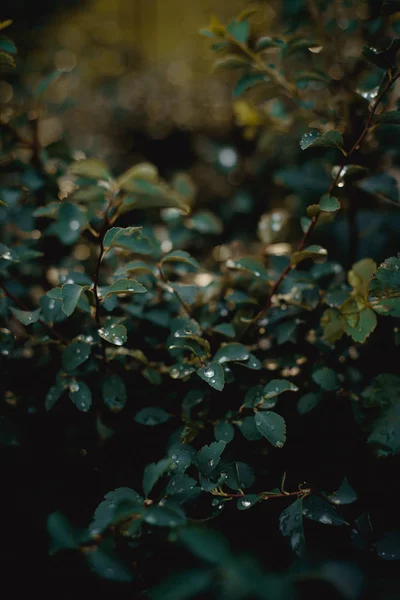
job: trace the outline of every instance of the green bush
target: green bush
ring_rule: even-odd
[[[47,525],[51,553],[84,564],[106,581],[133,583],[122,590],[158,600],[197,598],[260,598],[282,600],[324,593],[336,598],[396,598],[396,578],[387,561],[400,560],[397,471],[400,448],[400,377],[399,373],[400,259],[397,255],[400,226],[398,185],[400,158],[398,139],[400,116],[395,100],[400,3],[396,2],[285,2],[277,7],[269,25],[272,37],[261,34],[249,9],[225,27],[215,16],[202,34],[210,38],[216,57],[214,68],[233,78],[234,109],[242,138],[237,148],[204,141],[221,176],[233,181],[230,199],[209,198],[204,207],[196,199],[196,186],[186,172],[175,172],[167,182],[152,163],[140,163],[115,174],[104,161],[94,157],[74,160],[74,152],[60,143],[42,149],[37,137],[38,117],[31,112],[3,111],[1,123],[1,261],[0,333],[4,411],[0,432],[1,443],[18,449],[31,440],[29,414],[39,418],[45,437],[51,429],[56,473],[73,456],[82,456],[100,476],[93,494],[76,489],[50,503]],[[0,64],[7,69],[14,66],[14,44],[5,37],[0,40]],[[52,80],[52,76],[35,93],[35,101]]]

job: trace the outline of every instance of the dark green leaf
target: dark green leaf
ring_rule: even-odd
[[[201,379],[202,379],[212,387],[218,391],[222,391],[224,387],[225,378],[224,377],[224,372],[223,368],[220,363],[216,362],[212,362],[207,365],[199,369],[197,373]]]
[[[191,266],[196,270],[199,269],[199,264],[188,252],[184,251],[177,250],[171,252],[162,258],[161,264],[172,262],[176,262]]]
[[[262,394],[263,399],[268,400],[277,396],[287,391],[291,391],[294,392],[298,391],[298,387],[293,384],[287,380],[283,379],[273,379],[266,385],[263,391],[263,396]]]
[[[127,330],[125,326],[120,324],[113,324],[99,329],[98,332],[100,337],[110,343],[119,346],[123,345],[127,340]]]
[[[262,280],[267,281],[269,279],[267,271],[262,263],[257,259],[250,257],[245,257],[238,260],[234,260],[230,259],[225,263],[226,267],[233,270],[237,270],[246,272]]]
[[[301,555],[305,552],[305,542],[303,524],[303,502],[302,498],[299,498],[285,509],[280,516],[280,530],[282,535],[290,538],[290,544],[292,549],[296,554]]]
[[[69,396],[72,401],[79,410],[83,412],[87,412],[90,408],[92,404],[92,397],[91,390],[85,382],[81,381],[76,381],[69,384]]]
[[[216,424],[214,432],[215,437],[216,441],[222,441],[228,443],[232,441],[234,437],[234,428],[232,424],[228,422],[224,421],[220,421],[220,422]]]
[[[313,381],[319,385],[323,390],[330,391],[336,391],[340,389],[340,382],[334,370],[330,368],[326,367],[321,368],[316,370],[312,373],[312,377]]]
[[[30,325],[35,323],[39,320],[41,312],[41,308],[33,311],[29,311],[18,309],[19,308],[10,307],[10,309],[16,318],[25,326]]]
[[[91,347],[89,344],[82,342],[73,342],[65,349],[62,355],[62,365],[64,370],[68,372],[74,370],[82,364],[89,358],[91,351]]]
[[[116,412],[121,410],[125,406],[127,398],[127,394],[126,387],[124,381],[120,376],[116,375],[109,375],[105,377],[102,388],[102,396],[105,403],[112,411]]]
[[[214,356],[214,361],[217,361],[218,363],[222,363],[234,361],[244,361],[249,359],[249,353],[245,346],[239,343],[230,343],[223,346],[218,350]]]
[[[339,200],[337,198],[330,196],[326,194],[326,195],[322,196],[319,203],[321,210],[329,212],[334,212],[340,209],[341,207]]]
[[[171,416],[170,414],[166,412],[163,408],[159,407],[148,407],[141,410],[136,414],[135,419],[136,422],[147,426],[153,426],[161,424],[167,421]]]
[[[199,469],[201,473],[207,477],[214,471],[217,466],[219,462],[226,445],[222,440],[218,442],[214,442],[201,448],[197,454],[196,461]]]
[[[337,491],[331,494],[327,495],[328,500],[334,504],[339,505],[344,505],[354,503],[357,499],[357,494],[353,488],[348,481],[347,477],[345,477],[342,483]]]
[[[51,540],[51,546],[50,553],[53,554],[60,550],[69,549],[78,549],[80,542],[80,533],[74,528],[66,517],[59,512],[52,512],[47,519],[47,530]]]
[[[143,285],[136,281],[131,279],[120,279],[114,283],[106,289],[103,296],[104,298],[115,294],[125,294],[144,293],[148,291]]]
[[[157,482],[171,466],[172,462],[172,458],[168,458],[158,461],[160,462],[148,464],[145,468],[143,478],[143,489],[146,497],[147,497]]]
[[[245,20],[241,22],[234,21],[227,27],[227,31],[238,43],[244,44],[247,42],[249,34],[249,22]]]
[[[234,98],[238,97],[244,93],[248,90],[261,83],[264,83],[269,81],[268,77],[263,73],[255,73],[251,74],[246,74],[241,77],[237,82],[235,87],[233,91],[233,96]]]
[[[303,135],[300,141],[300,146],[302,150],[304,150],[310,147],[326,147],[333,148],[331,147],[342,149],[343,147],[343,138],[340,132],[336,130],[332,130],[322,134],[315,132],[307,133]]]
[[[76,308],[83,292],[89,287],[77,285],[73,283],[69,283],[63,285],[61,289],[62,307],[63,312],[68,316],[72,315]]]
[[[257,429],[272,445],[278,448],[282,448],[284,446],[286,439],[286,425],[284,419],[277,413],[270,411],[259,411],[254,416],[254,421]]]

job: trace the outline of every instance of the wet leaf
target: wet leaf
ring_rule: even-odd
[[[254,421],[257,429],[272,445],[278,448],[282,448],[284,446],[286,439],[286,425],[284,419],[277,413],[270,411],[259,411],[254,416]]]

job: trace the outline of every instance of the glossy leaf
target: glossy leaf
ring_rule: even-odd
[[[234,270],[244,271],[252,275],[257,278],[266,281],[269,279],[268,274],[265,268],[261,262],[257,259],[250,257],[245,257],[238,260],[234,260],[230,259],[225,263],[227,268]]]
[[[340,132],[336,130],[332,130],[320,135],[318,132],[305,133],[302,137],[300,142],[300,146],[302,150],[304,150],[310,147],[321,147],[336,148],[343,149],[343,138]]]
[[[117,346],[120,346],[126,343],[127,339],[127,330],[125,326],[120,324],[114,324],[107,326],[103,327],[98,330],[99,336],[106,341]]]
[[[308,259],[312,259],[314,260],[323,258],[327,256],[327,250],[319,245],[312,245],[305,248],[304,250],[296,252],[292,255],[291,260],[292,265],[296,266],[304,260]]]
[[[280,516],[280,530],[283,536],[290,538],[290,544],[292,549],[296,554],[300,555],[304,554],[305,548],[305,541],[303,523],[303,500],[299,498],[285,509]]]
[[[312,377],[313,381],[319,385],[323,390],[330,391],[336,391],[340,389],[340,383],[336,373],[333,369],[327,367],[323,367],[316,370],[312,373]]]
[[[257,429],[272,445],[278,448],[282,448],[284,446],[286,439],[286,425],[284,419],[278,414],[271,411],[258,411],[253,418]]]
[[[170,263],[182,263],[190,266],[197,270],[200,266],[198,262],[186,251],[177,250],[171,252],[162,258],[161,264]]]
[[[202,474],[207,477],[213,472],[218,465],[219,462],[226,445],[224,441],[217,441],[219,442],[214,442],[201,448],[197,454],[196,461],[199,469]]]
[[[69,385],[69,396],[71,400],[75,405],[81,412],[87,412],[91,408],[92,402],[92,395],[91,391],[89,387],[85,382],[81,381],[75,381]]]
[[[147,292],[147,289],[140,283],[134,280],[128,279],[122,279],[118,280],[106,289],[103,298],[108,297],[112,295],[125,294],[134,294],[139,293],[139,294]]]
[[[334,212],[340,209],[341,207],[340,203],[338,199],[334,197],[326,195],[323,195],[319,203],[321,210],[328,212]]]
[[[90,355],[91,351],[91,347],[89,344],[82,342],[73,342],[63,351],[62,358],[62,365],[65,371],[72,371],[76,369],[88,359]]]
[[[239,343],[230,343],[220,347],[220,349],[216,352],[214,356],[214,360],[221,364],[226,362],[237,361],[246,361],[249,357],[249,353],[245,346]]]
[[[35,323],[39,320],[41,313],[41,308],[33,311],[29,311],[23,310],[13,307],[9,308],[13,314],[23,325],[27,326]]]
[[[287,380],[281,379],[274,379],[269,382],[264,388],[262,396],[264,400],[268,400],[277,396],[287,391],[290,391],[294,392],[298,391],[298,387],[293,384]]]
[[[70,168],[70,172],[75,175],[82,177],[98,180],[106,180],[112,177],[110,173],[109,169],[106,163],[100,159],[95,158],[86,159],[77,161],[71,164]]]
[[[220,363],[216,362],[212,362],[205,366],[204,366],[197,371],[197,373],[201,379],[202,379],[212,387],[218,391],[222,391],[224,387],[225,380],[223,368]]]

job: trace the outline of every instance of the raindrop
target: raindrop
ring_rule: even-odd
[[[251,502],[246,500],[242,500],[241,503],[242,506],[246,508],[250,507],[251,506]]]
[[[215,371],[211,368],[209,368],[204,371],[204,373],[205,377],[209,378],[213,378],[215,375]]]
[[[79,229],[80,225],[79,221],[77,220],[72,220],[69,225],[69,228],[73,231],[77,231]]]

